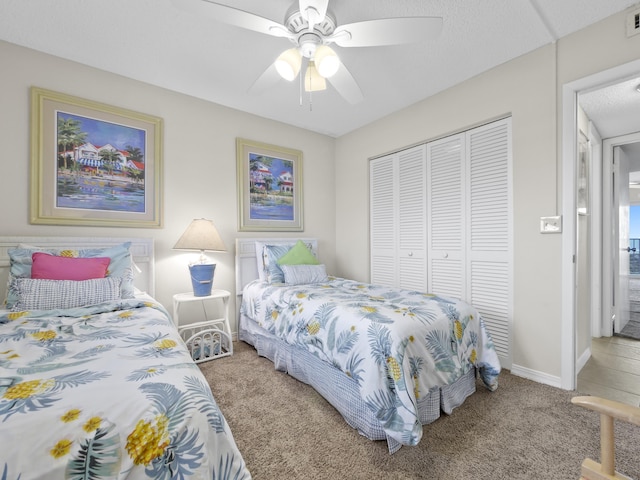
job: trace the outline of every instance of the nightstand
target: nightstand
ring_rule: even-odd
[[[219,289],[214,289],[209,296],[195,296],[192,292],[175,294],[173,298],[173,320],[188,348],[194,361],[197,363],[227,356],[234,354],[229,319],[229,306],[230,292]],[[200,302],[205,320],[181,325],[179,316],[181,305],[193,302]],[[210,301],[219,301],[222,300],[223,317],[209,319],[206,309],[206,303]]]

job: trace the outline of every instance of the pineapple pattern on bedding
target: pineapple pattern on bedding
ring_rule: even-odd
[[[450,384],[476,367],[483,382],[490,391],[496,390],[500,366],[493,343],[478,312],[470,305],[461,301],[413,291],[394,289],[331,277],[327,283],[291,286],[269,285],[256,280],[245,287],[242,306],[243,313],[258,322],[260,326],[288,343],[305,349],[338,368],[357,382],[363,399],[379,420],[388,436],[405,445],[415,445],[421,440],[422,428],[415,404],[431,388]]]
[[[191,359],[168,314],[160,304],[132,299],[89,307],[61,311],[11,312],[0,313],[0,422],[2,426],[0,479],[68,479],[145,478],[160,479],[183,478],[250,479],[250,475],[206,381]]]

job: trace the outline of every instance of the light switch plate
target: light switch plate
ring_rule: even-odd
[[[540,217],[540,233],[562,233],[562,216],[550,216],[548,217]]]

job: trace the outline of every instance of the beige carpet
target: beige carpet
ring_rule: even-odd
[[[425,426],[423,438],[418,447],[402,447],[397,453],[389,455],[385,442],[368,440],[349,427],[337,411],[310,387],[274,369],[270,361],[258,356],[251,346],[235,342],[233,356],[200,364],[220,407],[228,422],[249,469],[256,480],[321,479],[539,479],[578,479],[581,463],[586,456],[599,460],[599,415],[570,404],[570,399],[577,394],[539,384],[502,372],[498,391],[491,393],[482,387],[451,415]],[[616,422],[617,458],[617,470],[636,479],[640,478],[640,428]]]

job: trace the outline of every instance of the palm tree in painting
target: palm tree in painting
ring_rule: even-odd
[[[135,183],[140,183],[143,181],[144,173],[142,170],[140,170],[133,168],[127,167],[125,170],[128,177],[132,179]]]
[[[64,170],[68,168],[67,161],[67,156],[66,152],[70,149],[75,149],[75,147],[85,143],[87,135],[86,132],[81,131],[81,125],[80,121],[70,118],[65,119],[61,116],[58,116],[57,127],[57,139],[58,145],[62,150]]]
[[[99,156],[103,163],[103,166],[109,175],[112,175],[114,168],[115,170],[115,165],[119,162],[120,156],[116,150],[103,149],[99,151]]]
[[[144,163],[144,156],[140,148],[138,147],[134,147],[130,145],[125,146],[125,150],[129,155],[129,159],[133,161]]]

